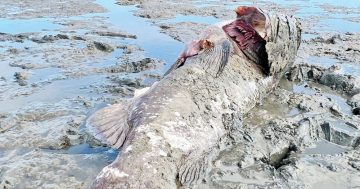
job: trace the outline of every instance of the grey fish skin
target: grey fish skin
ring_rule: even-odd
[[[296,19],[292,17],[266,13],[262,13],[266,16],[267,38],[266,48],[270,70],[270,75],[265,75],[260,68],[241,54],[237,46],[220,27],[210,27],[204,34],[205,38],[214,44],[213,48],[204,50],[197,55],[187,58],[184,65],[172,71],[142,95],[126,102],[105,108],[92,116],[88,122],[88,127],[92,130],[96,137],[115,147],[122,147],[122,150],[116,160],[101,171],[94,182],[92,188],[187,188],[196,187],[196,183],[201,182],[211,161],[211,154],[216,152],[216,147],[220,140],[227,136],[238,125],[229,125],[230,119],[238,119],[252,108],[270,91],[276,86],[287,67],[293,63],[300,43],[301,30]]]

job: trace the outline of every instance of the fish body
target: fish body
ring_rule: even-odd
[[[190,57],[183,54],[162,79],[141,95],[121,103],[110,106],[98,111],[88,119],[87,126],[95,137],[116,148],[122,148],[116,160],[101,171],[94,182],[92,188],[166,188],[191,187],[202,181],[211,165],[211,154],[216,152],[216,148],[219,142],[241,125],[236,123],[241,121],[241,116],[252,108],[276,86],[287,67],[293,63],[300,43],[301,32],[297,20],[292,17],[266,13],[256,8],[247,9],[243,7],[234,22],[228,22],[220,27],[212,26],[206,30],[199,41],[210,44],[200,48],[196,47],[196,54],[192,51]],[[244,27],[239,31],[241,35],[237,41],[237,33],[231,33],[226,28],[230,23],[236,27],[238,22]],[[259,19],[254,22],[264,24],[253,26],[251,18],[248,14],[258,15]],[[266,62],[260,62],[256,60],[263,60],[266,53]],[[253,58],[249,58],[249,51]],[[240,20],[245,15],[246,19]]]

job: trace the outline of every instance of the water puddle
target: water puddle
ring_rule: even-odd
[[[3,52],[8,51],[10,48],[21,49],[19,50],[28,49],[33,47],[38,44],[34,42],[29,40],[25,40],[20,42],[8,41],[1,41],[0,44],[5,47],[8,47],[6,48],[2,48]],[[30,37],[35,33],[21,33],[21,34],[30,36]]]
[[[5,156],[10,154],[14,156],[21,156],[33,150],[34,149],[29,148],[19,147],[20,148],[12,149],[4,148],[0,148],[0,159],[1,161],[1,157],[5,157]]]
[[[194,2],[195,4],[193,5],[197,8],[205,8],[209,7],[214,6],[214,4],[202,2],[203,1],[197,1],[199,2]]]
[[[346,96],[338,93],[330,88],[330,87],[325,86],[317,83],[309,82],[310,87],[315,87],[321,89],[321,94],[325,95],[327,97],[336,102],[342,112],[348,115],[353,115],[352,113],[352,109],[347,102],[347,100],[350,98]]]
[[[295,107],[291,109],[287,114],[288,117],[291,117],[301,114],[301,111],[296,107]]]
[[[287,104],[277,103],[275,102],[271,99],[265,99],[263,104],[259,108],[263,109],[261,110],[266,110],[268,114],[274,117],[283,117],[290,112],[290,108]]]
[[[27,40],[21,43],[9,41],[1,41],[0,44],[0,53],[4,55],[9,53],[10,49],[14,49],[21,50],[28,48],[30,48],[35,44],[31,41]],[[2,56],[0,56],[0,77],[3,77],[7,79],[8,80],[13,80],[14,78],[14,73],[16,72],[23,71],[23,69],[16,67],[10,66],[8,61],[6,61],[6,58],[2,58]],[[17,56],[15,51],[15,54],[12,54],[8,55],[12,58],[14,58]],[[0,22],[1,24],[1,20]]]
[[[104,68],[108,67],[112,65],[114,65],[118,62],[118,58],[123,54],[123,49],[117,49],[119,48],[115,49],[114,50],[114,51],[107,56],[105,56],[102,60],[94,62],[93,60],[86,60],[86,62],[82,63],[88,68]]]
[[[174,18],[163,21],[169,23],[187,22],[193,22],[203,24],[213,24],[219,22],[220,22],[220,20],[211,16],[201,16],[189,15],[185,15],[179,14]]]
[[[3,101],[0,101],[0,113],[9,112],[21,109],[25,106],[35,105],[39,103],[39,102],[44,103],[53,103],[58,102],[64,99],[74,98],[78,96],[96,97],[97,96],[106,96],[106,94],[99,95],[95,93],[89,85],[95,85],[101,83],[106,80],[105,76],[93,75],[92,76],[88,76],[80,78],[65,80],[61,80],[55,81],[43,87],[31,94],[26,96],[21,96],[16,98]]]
[[[333,127],[342,132],[347,133],[351,135],[352,135],[356,134],[355,135],[360,132],[355,126],[352,126],[352,124],[345,122],[341,120],[338,120],[334,121],[329,121],[330,128],[331,127]]]
[[[115,160],[118,155],[119,151],[108,147],[103,147],[99,146],[97,147],[93,147],[86,143],[82,144],[81,144],[69,147],[68,149],[60,150],[46,150],[54,153],[73,154],[89,154],[87,155],[94,154],[100,154],[104,155],[107,159],[111,161]]]
[[[176,17],[171,19],[165,20],[159,23],[172,23],[187,22],[191,22],[205,24],[213,24],[219,22],[220,22],[220,20],[211,16],[202,16],[190,15],[186,15],[178,14]]]
[[[133,16],[133,12],[137,9],[135,6],[120,6],[116,4],[116,1],[112,0],[97,0],[96,2],[107,9],[109,12],[104,13],[88,14],[79,16],[75,16],[66,18],[68,20],[74,19],[75,20],[84,20],[85,18],[102,17],[117,29],[124,30],[129,33],[137,35],[137,39],[133,40],[125,40],[124,43],[132,43],[141,46],[145,51],[147,56],[156,57],[165,60],[166,63],[171,64],[175,60],[179,53],[183,48],[183,44],[166,35],[159,32],[159,28],[144,18]],[[1,27],[0,32],[15,34],[20,33],[41,32],[45,34],[57,34],[62,27],[58,20],[52,19],[39,18],[35,19],[0,19],[0,25],[6,27]],[[190,16],[190,18],[179,16],[180,20],[194,19],[195,17]],[[207,22],[212,22],[209,17]],[[201,21],[200,17],[196,20]],[[163,71],[167,70],[166,66]]]
[[[244,118],[243,122],[250,125],[254,126],[261,125],[266,123],[270,120],[296,116],[302,113],[297,107],[291,107],[290,108],[288,104],[279,103],[273,100],[274,99],[265,98],[263,103],[261,106],[257,106],[251,110],[251,113],[245,115]]]
[[[341,96],[334,94],[327,93],[323,93],[326,97],[330,98],[336,102],[337,104],[338,106],[339,104],[340,111],[348,115],[353,115],[351,106],[349,106],[346,99],[341,97]]]
[[[340,63],[339,60],[333,59],[334,58],[324,57],[315,56],[312,56],[308,57],[306,62],[312,65],[322,66],[323,67],[328,68],[334,65],[340,67],[340,70],[336,71],[342,74],[355,75],[360,75],[360,66],[356,65],[352,65],[347,63]]]
[[[327,141],[325,140],[321,140],[317,142],[316,141],[315,146],[307,148],[304,150],[303,154],[310,155],[316,154],[327,155],[333,155],[341,153],[348,151],[349,150],[343,147]]]
[[[58,68],[54,68],[50,67],[50,68],[37,69],[33,71],[31,71],[31,75],[27,81],[30,83],[32,83],[44,81],[49,81],[55,79],[60,78],[63,76],[61,72],[62,72],[62,69]]]
[[[301,38],[303,40],[308,41],[317,37],[318,35],[314,33],[302,33]]]
[[[23,69],[15,67],[11,67],[8,63],[9,62],[1,61],[0,62],[0,77],[4,77],[5,79],[10,80],[14,79],[14,73],[18,71],[20,71]]]
[[[360,1],[356,0],[338,1],[340,0],[326,0],[326,2],[323,2],[321,1],[322,6],[323,5],[330,5],[339,7],[356,8],[360,8]],[[320,1],[314,0],[310,0],[310,2],[318,2]]]
[[[116,5],[114,0],[106,1],[108,0],[97,0],[96,2],[101,5],[105,7],[109,12],[103,14],[114,27],[120,28],[126,32],[137,36],[137,39],[129,41],[127,43],[135,44],[139,46],[145,50],[147,56],[156,57],[165,61],[167,65],[161,70],[163,74],[174,61],[185,45],[180,42],[175,40],[167,35],[160,33],[160,29],[144,18],[136,17],[132,14],[137,8],[134,6],[122,6]]]
[[[328,19],[323,19],[319,22],[315,28],[312,29],[316,30],[320,30],[330,32],[339,32],[343,33],[350,32],[360,33],[360,23],[349,21],[344,19],[330,18]],[[347,27],[344,27],[345,26]]]
[[[348,115],[353,115],[352,112],[352,108],[347,103],[347,99],[334,91],[333,91],[329,88],[325,86],[311,82],[307,83],[306,82],[304,83],[292,85],[292,92],[299,94],[314,95],[318,93],[320,93],[325,96],[329,98],[336,103],[339,107],[341,112],[342,112]],[[313,88],[315,87],[321,89],[321,92],[318,91]]]
[[[111,25],[111,29],[123,31],[137,36],[137,39],[114,39],[114,42],[118,42],[124,44],[134,44],[140,46],[145,52],[147,56],[154,57],[164,60],[166,65],[157,72],[164,73],[173,62],[184,47],[183,43],[177,41],[165,34],[161,33],[159,28],[147,19],[134,16],[133,13],[137,10],[136,6],[123,6],[117,5],[115,0],[96,0],[96,2],[106,8],[110,12],[84,15],[57,19],[52,18],[24,19],[0,19],[0,32],[15,34],[20,33],[39,32],[43,35],[55,35],[62,31],[65,26],[61,25],[61,21],[74,19],[81,21],[85,19],[104,19],[105,23]],[[106,75],[93,75],[73,79],[59,80],[55,80],[38,88],[34,87],[34,92],[28,95],[0,101],[0,113],[20,110],[26,106],[35,105],[39,103],[55,103],[80,96],[90,97],[111,96],[111,94],[98,94],[95,87],[101,87],[108,79]],[[73,159],[77,155],[84,155],[76,161],[79,161],[79,166],[89,166],[93,163],[99,168],[104,166],[115,159],[119,151],[104,147],[93,147],[88,144],[76,145],[64,150],[45,150],[51,153],[59,153],[73,155]],[[306,1],[295,0],[293,1],[282,0],[278,1],[273,0],[272,2],[289,6],[299,5],[300,9],[295,13],[303,17],[308,17],[323,14],[324,10],[318,7],[319,1],[310,0]],[[39,82],[61,78],[64,74],[64,70],[60,68],[49,67],[35,70],[30,70],[31,74],[28,80],[31,83]],[[304,151],[304,154],[337,154],[346,151],[346,149],[326,141],[319,141],[314,148],[309,148]],[[294,116],[301,113],[299,109],[286,106],[279,103],[265,103],[261,108],[269,112],[274,116]],[[339,30],[343,32],[351,30],[360,31],[359,24],[351,25],[354,22],[346,22],[342,20],[333,18],[328,19],[320,22],[321,27],[331,27],[335,30]],[[192,16],[180,14],[171,19],[165,20],[165,22],[173,23],[190,21],[205,24],[213,24],[220,20],[210,16]],[[122,53],[122,49],[117,49],[96,64],[92,60],[81,62],[88,68],[97,68],[106,67],[115,64],[118,58]],[[327,66],[338,65],[347,73],[359,74],[360,70],[344,64],[338,64],[336,61],[319,59],[314,58],[308,62],[318,62]],[[13,73],[22,69],[16,67],[12,67],[5,61],[0,61],[0,76],[7,78],[14,78]],[[342,111],[350,114],[351,108],[346,104],[346,100],[340,96],[326,92],[323,94],[337,102]],[[302,93],[310,95],[314,95],[318,92],[310,87],[306,87],[305,84],[291,86],[291,90],[296,93]],[[22,49],[39,45],[27,40],[22,43],[15,43],[1,42],[0,45]],[[226,5],[232,9],[240,5],[254,5],[254,2],[244,1],[242,2],[232,2]],[[231,174],[222,178],[226,181],[242,180],[245,176]],[[215,6],[220,2],[216,1],[208,1],[204,3],[201,1],[197,1],[197,7]],[[339,4],[343,6],[354,7],[354,3],[359,1],[347,1]],[[84,34],[88,29],[76,29],[74,34]],[[98,156],[96,160],[90,160],[93,155],[99,155],[105,158],[100,161]],[[347,125],[339,124],[335,124],[342,129],[352,129]],[[31,61],[37,63],[37,59],[33,57],[21,59]],[[3,156],[8,151],[0,150],[0,156]],[[249,180],[245,182],[257,184],[258,181]],[[235,172],[237,168],[228,168],[228,171]],[[333,0],[328,2],[335,5],[339,2]],[[0,52],[5,52],[6,48],[0,48]],[[154,82],[149,79],[148,84]],[[84,48],[80,45],[75,48]],[[73,69],[81,69],[81,67],[76,67]],[[81,173],[73,173],[76,175],[81,175]],[[312,38],[312,33],[307,36]],[[342,28],[344,24],[349,25]],[[24,153],[29,151],[18,151]],[[85,162],[86,157],[89,161]],[[3,94],[7,94],[6,90]],[[262,171],[254,169],[254,171]]]
[[[304,84],[294,85],[293,84],[292,91],[293,92],[297,94],[300,94],[313,95],[319,92],[314,89],[310,88],[308,84],[306,83],[302,83]]]
[[[51,34],[57,31],[61,28],[61,25],[59,25],[54,23],[54,19],[39,18],[33,19],[11,19],[1,18],[0,21],[1,29],[0,27],[0,32],[12,34],[24,33],[39,32],[45,33],[47,34]]]
[[[71,17],[66,19],[83,19],[93,17],[104,17],[106,21],[110,22],[112,26],[122,31],[137,35],[137,39],[122,40],[122,44],[136,44],[145,50],[147,56],[156,57],[164,60],[170,65],[175,60],[183,46],[183,44],[166,35],[159,32],[159,28],[143,18],[133,16],[133,12],[136,10],[136,6],[122,6],[116,5],[114,0],[99,0],[95,1],[109,10],[109,12],[84,15]],[[26,96],[22,96],[12,99],[4,101],[0,101],[1,112],[13,111],[25,106],[38,103],[50,103],[59,101],[65,98],[72,98],[80,95],[89,96],[94,95],[89,88],[89,85],[101,82],[106,80],[106,76],[101,76],[95,75],[81,78],[53,81],[40,89]],[[60,24],[54,24],[54,19],[26,19],[22,20],[0,19],[1,25],[7,26],[0,29],[0,32],[9,33],[40,32],[48,34],[42,31],[58,31],[60,28]],[[38,69],[30,70],[31,74],[28,81],[31,83],[41,82],[59,78],[63,75],[61,68],[55,68],[54,67]],[[122,49],[117,49],[107,57],[106,57],[98,63],[94,64],[92,60],[83,63],[89,68],[100,68],[115,64],[118,58],[122,53]],[[11,67],[6,61],[0,61],[0,76],[4,76],[7,79],[14,79],[14,72],[23,70],[16,67]],[[19,49],[28,48],[38,44],[26,40],[25,43],[21,43],[7,42],[2,44]],[[36,57],[26,58],[32,62],[36,62]],[[165,65],[163,70],[158,71],[162,73],[167,69]],[[14,27],[17,25],[21,25],[21,27]]]
[[[311,57],[308,57],[306,62],[312,65],[315,65],[324,67],[328,68],[334,65],[338,65],[338,61],[335,59],[330,58],[326,57],[313,56],[309,56]]]

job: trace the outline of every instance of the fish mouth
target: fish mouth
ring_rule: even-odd
[[[231,40],[235,43],[238,48],[239,55],[243,56],[252,62],[266,75],[270,75],[270,67],[268,59],[268,55],[266,49],[266,45],[268,37],[267,27],[267,19],[260,9],[253,7],[241,6],[234,10],[237,14],[237,18],[232,22],[223,26],[222,28],[229,38]]]
[[[267,19],[265,15],[262,10],[256,7],[240,6],[233,11],[235,11],[237,15],[237,19],[240,19],[245,21],[250,25],[251,25],[253,29],[257,31],[257,32],[263,39],[267,40],[268,36],[267,25]]]

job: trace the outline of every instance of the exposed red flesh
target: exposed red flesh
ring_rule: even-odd
[[[266,19],[264,15],[255,8],[251,7],[240,7],[236,9],[236,11],[238,16],[236,20],[224,26],[223,27],[224,32],[236,43],[238,47],[249,60],[253,62],[263,70],[265,74],[268,74],[269,72],[268,58],[265,46],[267,41],[257,32],[260,31],[265,31],[265,23]],[[266,32],[264,32],[264,37],[266,36]]]
[[[242,20],[235,20],[235,21],[227,25],[223,26],[223,30],[236,42],[241,50],[246,50],[244,49],[251,48],[252,50],[256,50],[254,48],[255,44],[261,45],[262,44],[267,42],[255,31],[251,25],[246,22]]]

